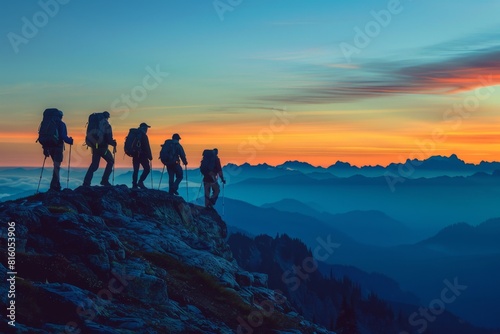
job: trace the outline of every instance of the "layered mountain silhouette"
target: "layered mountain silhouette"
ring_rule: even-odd
[[[313,319],[328,328],[343,333],[461,333],[466,334],[495,333],[495,331],[486,330],[470,325],[454,315],[444,310],[430,321],[418,316],[418,311],[428,306],[397,302],[389,302],[381,298],[372,290],[366,289],[366,285],[357,283],[347,276],[341,277],[345,268],[334,266],[327,268],[322,272],[315,270],[314,252],[299,240],[283,235],[272,237],[263,235],[252,238],[235,233],[229,237],[229,244],[234,255],[240,265],[247,270],[268,273],[270,287],[283,291],[296,309],[302,310],[307,318]]]
[[[231,185],[251,178],[264,179],[270,179],[282,176],[290,176],[300,174],[306,175],[313,180],[328,180],[334,178],[344,179],[358,175],[366,178],[356,178],[347,180],[347,182],[362,182],[366,184],[376,184],[380,183],[387,187],[387,177],[402,177],[401,182],[408,179],[433,178],[441,176],[461,176],[465,177],[480,173],[491,175],[500,170],[500,163],[483,161],[478,164],[466,163],[454,154],[448,157],[440,156],[433,156],[420,160],[414,159],[399,163],[392,163],[386,166],[355,166],[348,163],[339,161],[328,167],[322,167],[314,166],[306,162],[289,161],[277,166],[266,164],[251,165],[247,163],[239,165],[229,163],[225,165],[224,172]],[[25,191],[35,191],[40,175],[40,168],[0,168],[0,200],[10,200],[25,196]],[[70,188],[75,188],[82,183],[86,168],[71,168]],[[131,184],[131,174],[117,168],[116,179],[116,184]],[[199,184],[202,180],[198,168],[188,170],[189,179]],[[51,166],[45,166],[45,177],[41,180],[42,190],[47,189],[51,170]],[[156,188],[161,175],[161,171],[157,167],[153,172]],[[61,175],[66,175],[66,166],[62,166]],[[97,170],[96,177],[103,171]],[[375,178],[373,183],[371,178]]]
[[[331,257],[326,260],[326,264],[353,266],[369,273],[381,273],[397,282],[402,290],[411,292],[417,296],[422,303],[433,301],[443,288],[443,281],[455,278],[469,287],[453,304],[447,305],[447,309],[475,324],[493,328],[500,327],[496,315],[499,311],[497,300],[500,296],[500,291],[495,287],[500,279],[500,271],[495,263],[500,262],[500,253],[496,242],[500,226],[497,219],[493,219],[474,227],[463,224],[447,227],[422,241],[385,247],[366,244],[357,240],[365,232],[352,229],[352,235],[315,217],[309,216],[305,212],[319,214],[306,205],[295,205],[296,211],[291,210],[289,204],[297,204],[292,200],[277,203],[290,211],[281,211],[273,207],[260,207],[226,198],[225,219],[232,231],[234,226],[239,231],[247,231],[249,236],[256,236],[263,233],[273,236],[286,234],[293,238],[300,238],[311,250],[319,245],[318,239],[329,239],[338,245]],[[364,226],[363,221],[356,222],[356,218],[369,217],[373,212],[356,212],[346,214],[346,223],[353,222],[353,226]],[[375,211],[375,216],[387,217]],[[483,243],[482,237],[488,235]],[[381,297],[382,290],[377,290]]]
[[[422,159],[408,159],[404,162],[400,163],[392,163],[384,167],[380,165],[370,166],[370,165],[358,167],[346,162],[339,161],[327,168],[317,167],[307,163],[296,161],[288,161],[275,167],[292,171],[300,171],[307,174],[308,173],[326,171],[337,176],[345,177],[352,176],[357,174],[371,177],[384,175],[388,172],[396,174],[402,174],[409,178],[428,177],[432,177],[445,174],[451,176],[466,176],[481,172],[492,174],[496,170],[500,170],[500,162],[490,162],[482,161],[478,164],[467,163],[460,159],[455,153],[449,156],[432,156]]]
[[[473,226],[466,223],[458,223],[445,228],[432,237],[420,242],[419,244],[428,247],[437,249],[454,254],[483,254],[500,253],[500,218],[496,218],[484,222],[476,226]]]
[[[377,210],[363,211],[358,210],[340,214],[331,214],[325,211],[320,212],[303,203],[293,199],[285,199],[274,203],[270,203],[262,205],[263,208],[274,208],[281,211],[298,213],[315,218],[340,231],[348,235],[354,239],[362,243],[380,246],[390,246],[414,242],[419,240],[419,236],[413,231],[402,223]]]
[[[385,176],[369,177],[358,175],[340,178],[333,176],[329,178],[315,179],[309,174],[298,173],[292,174],[283,175],[274,177],[252,177],[226,186],[228,196],[259,206],[290,198],[310,206],[319,207],[327,213],[338,214],[353,211],[379,211],[400,222],[418,233],[419,237],[432,235],[442,228],[461,221],[477,224],[490,218],[500,216],[500,210],[496,203],[500,181],[500,173],[494,172],[490,174],[481,172],[468,176],[441,176],[429,178],[403,179],[393,188]]]

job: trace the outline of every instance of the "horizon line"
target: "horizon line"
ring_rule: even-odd
[[[500,161],[493,160],[491,161],[482,160],[478,163],[470,162],[460,158],[457,154],[453,153],[448,156],[444,155],[433,155],[429,156],[422,160],[418,159],[412,159],[408,158],[403,162],[391,162],[386,165],[378,164],[369,164],[363,165],[353,164],[347,161],[337,160],[335,163],[324,166],[325,165],[314,165],[306,161],[294,160],[284,160],[282,163],[274,165],[265,162],[253,164],[246,162],[239,164],[230,161],[223,165],[223,168],[229,165],[235,165],[239,167],[243,165],[249,165],[253,167],[264,165],[270,166],[275,168],[283,165],[287,163],[300,163],[307,164],[314,168],[321,168],[326,169],[333,166],[338,163],[343,163],[348,164],[352,167],[363,168],[367,167],[368,168],[380,167],[385,168],[392,164],[404,164],[409,161],[425,161],[438,157],[450,159],[453,155],[459,160],[465,163],[477,166],[482,163],[499,163]],[[39,168],[42,166],[34,165],[0,165],[0,168]],[[114,168],[119,169],[129,169],[133,167],[123,166],[121,165]],[[199,167],[187,167],[188,170],[194,170],[199,169]],[[88,167],[71,167],[74,169],[88,169]],[[61,168],[64,168],[68,166],[62,165]],[[160,169],[164,167],[160,163]]]

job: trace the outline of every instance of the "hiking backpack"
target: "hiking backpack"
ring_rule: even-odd
[[[162,145],[162,148],[160,152],[160,158],[161,162],[165,165],[171,165],[177,162],[176,145],[176,143],[171,139],[169,139],[165,141],[166,142]]]
[[[203,152],[200,167],[200,172],[204,175],[206,175],[215,170],[216,162],[216,154],[214,150],[212,149],[205,149]]]
[[[105,144],[105,137],[107,130],[108,125],[106,123],[106,118],[103,112],[98,113],[94,113],[90,115],[88,120],[86,134],[85,142],[88,147],[98,148],[99,145]]]
[[[60,144],[59,123],[62,117],[62,112],[55,108],[49,108],[44,111],[43,116],[42,122],[40,124],[38,132],[39,135],[37,141],[44,147],[52,147],[56,146]]]
[[[131,157],[139,157],[141,151],[142,137],[143,131],[139,129],[135,128],[131,128],[126,138],[125,137],[124,150],[125,154],[126,154]]]

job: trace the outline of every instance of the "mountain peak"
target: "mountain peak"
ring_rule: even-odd
[[[298,168],[316,168],[316,167],[306,162],[302,162],[297,160],[288,160],[282,164],[275,167],[282,168],[289,168],[293,169]]]
[[[454,252],[482,252],[487,253],[500,251],[500,247],[498,245],[498,239],[500,236],[500,217],[483,222],[477,226],[473,226],[463,222],[454,224],[446,227],[441,230],[434,236],[421,242],[421,244]]]
[[[427,159],[427,160],[442,161],[461,162],[463,163],[464,161],[458,158],[459,157],[455,154],[451,154],[449,157],[440,155],[432,156]]]
[[[351,164],[347,162],[337,161],[336,163],[328,167],[329,168],[351,168],[352,166]]]

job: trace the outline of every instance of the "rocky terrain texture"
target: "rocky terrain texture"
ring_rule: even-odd
[[[17,200],[0,203],[1,238],[0,251],[7,255],[7,240],[8,222],[15,223],[16,252],[15,257],[15,333],[307,333],[333,333],[304,319],[292,305],[280,292],[268,288],[268,276],[262,273],[246,271],[237,264],[226,241],[227,231],[226,225],[216,211],[185,202],[181,197],[174,197],[162,191],[150,190],[132,190],[124,186],[109,187],[80,187],[74,190],[66,189],[61,192],[48,192]],[[0,288],[0,306],[4,311],[9,304],[8,294],[9,284],[1,283]],[[9,269],[7,257],[3,256],[0,266],[0,281],[7,282]],[[0,331],[7,333],[14,328],[6,323],[10,320],[2,315]]]

